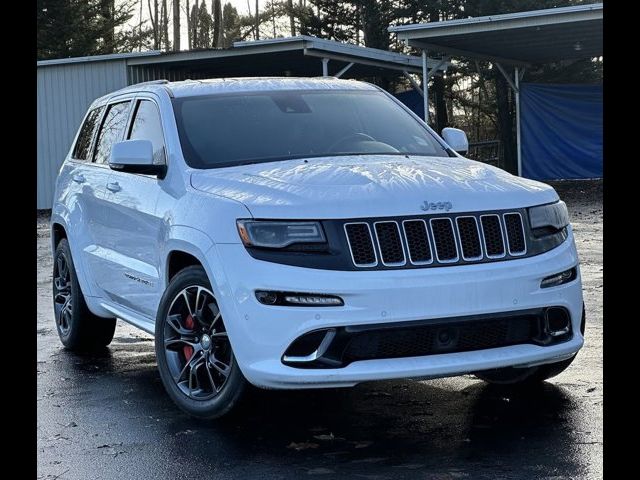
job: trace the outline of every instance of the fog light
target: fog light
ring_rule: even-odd
[[[574,280],[577,276],[577,270],[575,267],[570,269],[554,275],[545,278],[541,281],[540,288],[548,288],[558,286],[569,282]]]
[[[332,295],[291,292],[267,291],[256,291],[255,294],[258,301],[263,304],[268,305],[297,306],[315,306],[319,307],[326,306],[343,306],[344,302],[340,297]]]
[[[264,291],[256,291],[256,297],[260,303],[267,305],[272,305],[276,304],[278,300],[278,296],[276,292]]]

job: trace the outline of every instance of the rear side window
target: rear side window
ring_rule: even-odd
[[[73,150],[72,157],[73,159],[85,161],[89,157],[91,142],[94,133],[98,125],[98,122],[105,106],[101,106],[91,111],[87,116],[78,136],[76,143]]]
[[[158,108],[154,102],[147,100],[141,100],[138,104],[136,110],[130,133],[128,139],[137,140],[148,140],[152,142],[153,150],[154,164],[162,165],[166,164],[163,132]]]
[[[127,101],[110,105],[106,114],[98,135],[96,152],[94,158],[94,163],[105,164],[109,162],[110,155],[113,144],[121,140],[127,122],[129,109],[131,102]]]

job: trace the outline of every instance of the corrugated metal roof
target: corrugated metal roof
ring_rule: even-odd
[[[603,3],[513,13],[390,27],[389,31],[397,34],[400,39],[415,47],[473,58],[491,60],[514,64],[543,63],[565,59],[590,57],[602,55],[603,49]]]
[[[36,62],[38,66],[58,65],[62,64],[126,59],[128,66],[153,66],[165,64],[183,64],[192,62],[262,54],[264,55],[298,51],[304,56],[325,57],[344,62],[353,62],[363,65],[400,70],[406,69],[412,72],[420,73],[422,64],[420,57],[344,43],[336,41],[302,35],[300,36],[252,41],[235,42],[231,48],[223,49],[205,49],[174,52],[161,52],[157,51],[139,52],[48,60]],[[430,66],[435,66],[438,61],[430,59]],[[441,65],[440,70],[445,70],[448,64]]]
[[[60,59],[42,60],[37,62],[38,67],[43,66],[69,64],[72,63],[97,62],[104,61],[120,60],[141,57],[147,57],[160,55],[162,52],[155,50],[149,50],[151,51],[139,52],[133,52],[112,54],[89,56],[64,58]]]

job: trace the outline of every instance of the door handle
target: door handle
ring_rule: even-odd
[[[109,182],[106,187],[109,191],[116,192],[120,191],[121,189],[121,187],[118,182]]]
[[[75,174],[72,176],[72,180],[77,183],[84,183],[85,181],[85,177],[81,174]]]

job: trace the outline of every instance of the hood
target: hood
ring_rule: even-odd
[[[191,184],[195,189],[242,202],[256,218],[322,219],[414,215],[441,211],[464,212],[525,207],[552,202],[558,199],[556,192],[548,185],[511,175],[497,168],[463,158],[424,157],[397,155],[377,155],[373,156],[345,156],[283,161],[216,169],[194,171],[191,176]]]

